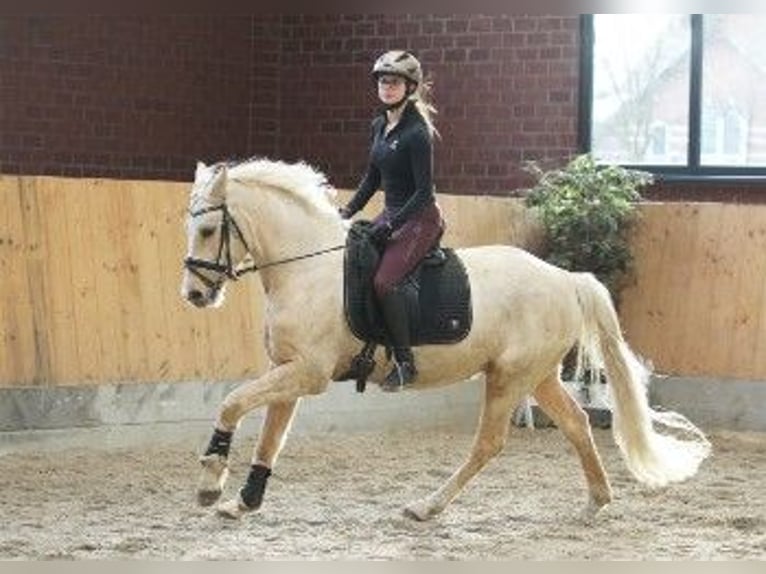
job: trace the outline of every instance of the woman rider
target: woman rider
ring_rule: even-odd
[[[381,389],[391,391],[399,390],[415,381],[417,371],[410,343],[410,328],[405,297],[400,287],[406,277],[439,241],[445,226],[441,211],[436,202],[432,177],[434,127],[432,117],[435,110],[427,101],[427,88],[423,83],[423,73],[419,61],[409,52],[396,50],[384,53],[375,61],[372,71],[383,110],[373,121],[368,168],[353,198],[340,211],[342,217],[350,218],[365,206],[376,191],[382,187],[385,195],[385,208],[373,221],[371,235],[382,251],[381,261],[374,277],[374,288],[393,350],[395,365],[386,377]]]

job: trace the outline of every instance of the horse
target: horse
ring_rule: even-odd
[[[362,343],[351,332],[344,315],[343,248],[349,229],[334,203],[335,191],[323,173],[304,162],[288,163],[263,157],[237,162],[197,163],[186,222],[188,244],[180,295],[197,309],[221,305],[230,281],[251,270],[258,273],[265,296],[264,345],[270,363],[264,375],[235,387],[221,403],[208,452],[199,457],[202,468],[196,491],[200,505],[215,506],[219,516],[235,519],[261,508],[266,481],[276,463],[301,397],[320,394],[347,369]],[[470,277],[473,321],[469,334],[456,344],[419,346],[414,349],[419,372],[412,391],[483,378],[483,401],[472,447],[465,460],[440,487],[427,496],[406,505],[403,514],[421,522],[438,515],[505,445],[514,407],[530,395],[573,445],[585,475],[588,497],[582,514],[591,518],[612,500],[612,489],[594,442],[587,414],[567,390],[560,377],[562,360],[575,347],[581,360],[605,376],[612,394],[612,432],[627,467],[638,482],[656,488],[693,477],[712,448],[704,433],[680,413],[651,409],[646,395],[650,371],[625,342],[609,291],[590,273],[565,271],[518,247],[497,244],[456,250]],[[247,482],[233,499],[219,501],[229,473],[228,450],[233,433],[245,415],[263,406],[266,410]],[[387,365],[381,349],[370,382],[382,383]]]

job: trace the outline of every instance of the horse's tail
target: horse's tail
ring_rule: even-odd
[[[647,392],[649,372],[633,353],[622,336],[617,315],[607,289],[590,273],[573,273],[577,295],[583,316],[583,330],[578,349],[578,371],[583,357],[588,364],[604,370],[611,389],[613,414],[612,419],[613,433],[628,468],[640,482],[657,487],[689,478],[696,473],[701,462],[709,455],[712,446],[700,430],[681,414],[670,411],[656,412],[648,405]],[[678,435],[660,434],[654,429],[653,422]]]

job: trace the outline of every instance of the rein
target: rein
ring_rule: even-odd
[[[310,258],[346,248],[344,244],[315,251],[310,253],[291,257],[258,265],[254,262],[246,267],[236,269],[231,259],[231,230],[233,229],[238,239],[244,246],[248,254],[252,257],[252,252],[240,228],[231,215],[225,203],[220,205],[189,212],[192,218],[211,212],[222,211],[222,216],[220,237],[221,237],[216,260],[212,261],[190,257],[184,258],[184,265],[186,269],[197,277],[209,287],[215,287],[217,284],[199,271],[203,269],[217,272],[235,281],[248,272],[255,272],[267,268]]]

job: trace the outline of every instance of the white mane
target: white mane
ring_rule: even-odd
[[[331,200],[336,194],[336,190],[329,184],[326,175],[303,162],[289,163],[260,158],[247,161],[231,166],[228,173],[230,179],[245,182],[260,183],[267,186],[284,189],[294,194],[320,210],[334,210]]]
[[[222,161],[208,166],[198,163],[194,184],[191,191],[190,208],[193,211],[203,205],[211,203],[210,195],[214,178],[219,169],[225,166],[227,170],[227,179],[247,184],[267,186],[295,196],[308,207],[321,211],[337,213],[331,200],[336,196],[336,191],[328,182],[325,174],[303,162],[289,163],[260,158],[243,161],[239,163]]]

